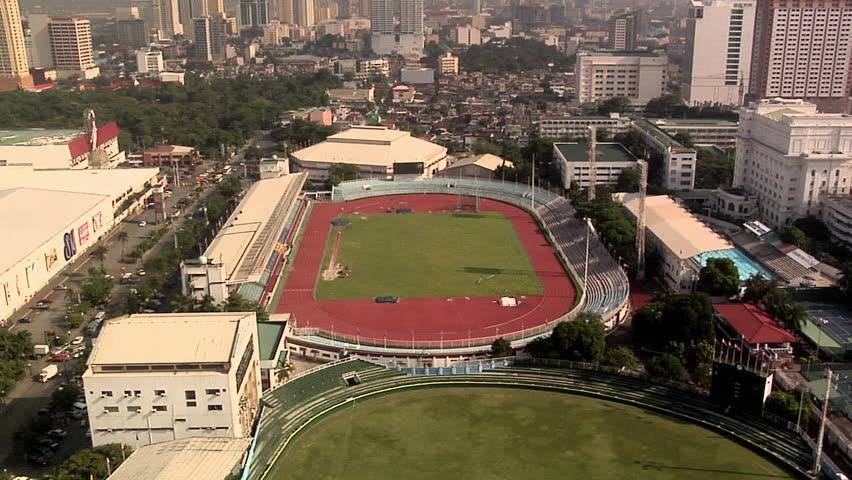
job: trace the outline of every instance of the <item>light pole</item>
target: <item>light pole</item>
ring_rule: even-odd
[[[833,374],[829,367],[827,370],[827,379],[826,388],[822,411],[820,426],[817,438],[815,457],[812,472],[814,476],[818,476],[821,468],[820,462],[822,453],[822,449],[828,410],[829,399],[832,383],[836,374]]]
[[[797,432],[800,428],[800,425],[803,407],[803,401],[806,389],[810,390],[807,383],[808,379],[809,371],[811,360],[811,356],[809,355],[807,360],[806,367],[806,373],[804,377],[806,381],[805,386],[802,390],[800,394],[800,402],[798,410],[796,426],[797,426]],[[819,354],[822,331],[822,329],[818,327],[818,335],[816,344],[817,350],[817,358]],[[822,318],[818,318],[817,321],[823,326],[827,325],[828,321]]]

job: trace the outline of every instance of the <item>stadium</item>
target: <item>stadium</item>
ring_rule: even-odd
[[[287,339],[291,354],[331,361],[353,353],[394,366],[421,367],[446,367],[461,360],[487,355],[495,338],[506,338],[517,348],[551,331],[555,324],[584,311],[598,313],[610,328],[620,323],[629,312],[629,289],[626,273],[580,219],[566,200],[547,191],[519,184],[461,179],[422,179],[414,181],[351,181],[334,188],[331,202],[310,202],[306,208],[291,260],[270,302],[275,313],[290,313],[290,334]],[[394,304],[378,302],[383,297]]]

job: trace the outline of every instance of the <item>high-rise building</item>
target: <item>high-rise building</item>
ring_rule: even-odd
[[[143,47],[148,44],[148,36],[146,26],[146,22],[142,19],[125,19],[116,21],[116,40],[118,44],[135,48]]]
[[[240,0],[240,21],[242,28],[259,28],[269,23],[268,0]]]
[[[395,32],[394,23],[394,0],[372,0],[370,5],[372,38],[371,42],[373,51],[381,56],[396,53],[406,56],[420,56],[425,42],[423,11],[423,0],[400,0],[400,20],[398,36]]]
[[[18,2],[18,0],[0,0],[0,89],[5,90],[13,89],[22,83],[32,84],[31,80],[24,35]]]
[[[658,52],[633,52],[605,50],[590,52],[578,52],[575,68],[575,79],[577,86],[577,98],[582,103],[594,102],[620,96],[629,98],[633,104],[642,105],[664,94],[666,89],[668,59],[666,55]]]
[[[91,24],[88,18],[74,16],[72,17],[51,17],[48,23],[48,30],[53,64],[59,78],[71,78],[76,77],[90,79],[99,76],[99,68],[95,65],[92,44]]]
[[[214,17],[202,17],[194,19],[195,51],[194,60],[207,61],[211,62],[224,60],[226,55],[227,20],[223,13],[222,15]]]
[[[38,68],[52,68],[53,64],[52,56],[50,46],[50,38],[48,30],[49,16],[45,14],[29,14],[27,17],[30,31],[31,67]]]
[[[852,119],[843,114],[831,114],[819,113],[816,105],[799,99],[775,99],[759,101],[740,111],[733,185],[742,188],[756,197],[760,216],[769,224],[781,226],[801,217],[819,214],[824,200],[831,195],[849,195],[852,182]]]
[[[164,71],[164,65],[162,52],[148,48],[144,48],[136,51],[137,65],[137,71],[138,73],[147,75],[153,78],[158,78],[160,72]]]
[[[352,17],[352,0],[340,0],[338,4],[338,18],[343,19],[347,19]]]
[[[211,17],[218,16],[222,14],[226,13],[225,5],[224,4],[224,0],[208,0],[207,5],[207,12]]]
[[[276,7],[277,15],[277,19],[281,22],[287,24],[291,24],[295,23],[294,16],[294,0],[278,0]]]
[[[409,34],[423,35],[424,31],[424,17],[423,0],[400,0],[400,33],[404,35]]]
[[[815,0],[804,3],[789,3],[784,0],[759,0],[757,3],[749,96],[754,99],[779,97],[796,98],[806,98],[825,107],[836,101],[845,107],[845,99],[850,93],[850,48],[852,44],[852,0]]]
[[[452,53],[450,51],[438,58],[438,70],[441,75],[455,75],[459,73],[459,58]]]
[[[752,47],[755,23],[755,1],[743,0],[693,0],[688,19],[688,32],[684,71],[684,97],[690,105],[708,104],[741,105],[749,83],[751,71]]]
[[[198,17],[193,20],[193,32],[195,48],[194,60],[209,62],[213,61],[211,41],[211,17]]]
[[[179,0],[155,0],[154,5],[154,11],[158,21],[156,26],[157,34],[160,39],[167,39],[183,33],[183,29],[180,20],[180,15]]]
[[[371,20],[371,31],[375,34],[394,34],[394,19],[393,0],[371,0],[370,4]]]
[[[481,0],[471,0],[472,2],[471,6],[472,14],[475,15],[479,15],[481,12]]]
[[[302,27],[309,27],[315,24],[314,0],[292,0],[293,22],[294,23]]]
[[[609,48],[617,50],[635,50],[638,30],[637,25],[638,16],[633,12],[627,12],[612,16],[609,21]]]
[[[372,11],[371,6],[372,0],[357,0],[357,11],[359,17],[368,18],[372,17]]]

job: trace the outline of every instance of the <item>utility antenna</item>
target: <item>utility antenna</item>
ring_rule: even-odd
[[[597,175],[596,164],[596,127],[590,125],[589,130],[589,177],[588,200],[592,201],[596,199],[596,179]]]
[[[648,169],[648,163],[644,160],[639,160],[640,177],[639,198],[636,232],[637,264],[637,269],[636,278],[640,280],[644,278],[645,272],[645,232],[646,228],[645,213],[647,187]]]

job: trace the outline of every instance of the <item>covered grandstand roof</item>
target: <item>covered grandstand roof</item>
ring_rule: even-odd
[[[647,229],[671,251],[680,258],[686,260],[706,252],[733,248],[730,243],[712,230],[668,195],[646,196],[645,214]],[[638,214],[639,203],[638,194],[627,194],[622,196],[623,204],[635,218]]]
[[[226,278],[229,283],[239,283],[251,280],[258,276],[276,243],[278,235],[283,228],[289,213],[294,206],[308,174],[303,172],[259,180],[251,186],[224,226],[204,252],[205,257],[222,262],[226,270]]]
[[[739,335],[750,344],[778,344],[795,342],[795,336],[784,328],[755,305],[749,304],[715,304],[714,308],[723,319],[736,330]]]
[[[240,465],[243,457],[251,441],[249,438],[188,438],[159,443],[140,447],[109,476],[107,480],[183,480],[194,478],[209,480],[223,480],[233,473]]]
[[[368,127],[358,126],[328,137],[325,141],[295,152],[291,155],[298,161],[320,163],[340,163],[347,164],[391,167],[394,163],[410,163],[421,162],[428,163],[446,156],[447,151],[445,147],[411,136],[409,132],[388,129],[383,127]]]
[[[496,155],[490,154],[465,157],[458,160],[447,167],[448,170],[469,165],[476,165],[489,170],[494,171],[499,167],[504,166],[509,168],[513,167],[513,162],[504,159]]]

